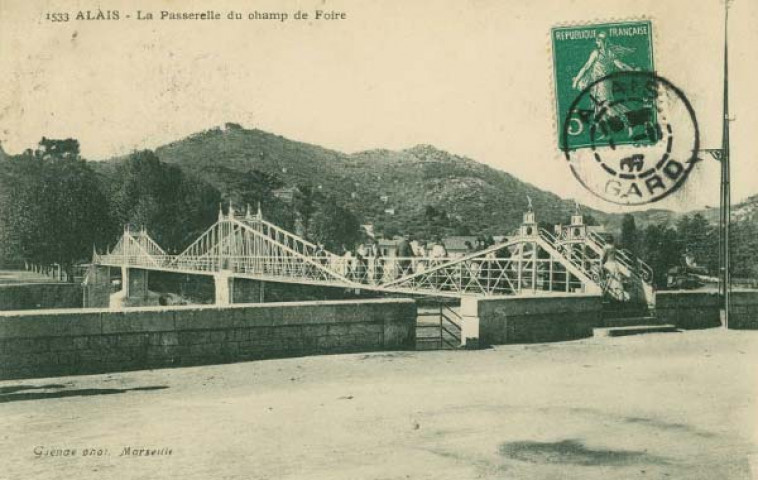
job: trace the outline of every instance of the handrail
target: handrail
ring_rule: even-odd
[[[457,312],[451,308],[447,305],[441,304],[442,310],[442,311],[446,311],[445,310],[454,316],[459,320],[462,322],[463,321],[463,317]],[[453,321],[452,318],[451,321]]]
[[[447,339],[441,334],[440,338],[443,342],[452,347],[457,348],[460,344],[461,339],[459,335],[459,334],[454,333],[449,330],[443,326],[441,326],[441,331],[448,333],[448,335],[457,341],[457,345],[453,343]]]
[[[540,228],[539,231],[542,236],[547,238],[545,238],[551,245],[555,245],[556,241],[556,237],[544,228]]]
[[[621,263],[629,270],[631,275],[637,276],[647,283],[651,283],[654,272],[651,266],[636,256],[633,253],[626,249],[616,249],[617,256],[621,261]],[[600,235],[590,230],[587,237],[602,249],[608,244]],[[642,273],[641,275],[636,272],[638,268]]]
[[[452,325],[459,333],[462,329],[462,327],[454,321],[448,317],[443,314],[442,313],[441,318],[441,319],[445,321],[449,324]]]
[[[435,342],[440,349],[446,346],[450,348],[459,348],[461,344],[462,334],[462,327],[451,317],[455,316],[462,319],[456,312],[446,305],[439,303],[438,308],[433,311],[421,312],[417,313],[417,318],[434,318],[439,321],[432,324],[416,324],[416,329],[429,330],[434,329],[439,335],[417,337],[417,342]],[[451,316],[445,315],[446,310]]]
[[[581,270],[582,272],[591,277],[591,272],[587,271],[583,264],[583,259],[579,255],[575,254],[571,251],[567,251],[564,249],[558,248],[555,236],[551,235],[547,230],[540,228],[540,235],[554,248],[566,259],[573,265]]]
[[[589,230],[588,233],[588,237],[592,238],[594,242],[601,246],[605,246],[607,243],[600,235],[593,231]]]

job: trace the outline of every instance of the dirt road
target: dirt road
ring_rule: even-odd
[[[163,478],[200,479],[639,479],[758,479],[758,333],[715,330],[538,345],[506,346],[475,352],[402,352],[298,358],[206,367],[36,380],[0,382],[0,478],[17,479]]]

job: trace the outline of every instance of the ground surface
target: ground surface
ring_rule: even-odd
[[[638,479],[750,479],[758,470],[758,333],[715,330],[522,346],[505,346],[477,352],[417,352],[344,355],[253,362],[229,365],[52,379],[0,382],[0,478],[16,479],[163,478],[200,479]],[[120,456],[125,447],[171,449],[171,455]],[[41,453],[76,448],[74,457],[34,456],[35,448]],[[83,456],[83,448],[108,449],[103,457]]]

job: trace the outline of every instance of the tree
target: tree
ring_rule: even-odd
[[[0,190],[7,192],[0,200],[0,229],[3,233],[5,255],[35,263],[48,264],[57,263],[69,270],[74,263],[87,259],[91,255],[92,245],[103,245],[115,228],[109,213],[107,197],[97,176],[89,166],[79,155],[79,143],[74,139],[59,140],[43,138],[35,151],[27,150],[24,154],[10,159],[0,178]]]
[[[679,239],[683,252],[692,256],[697,264],[706,268],[712,273],[718,272],[718,231],[708,221],[702,214],[697,213],[691,217],[686,215],[679,219],[677,223],[677,230]]]
[[[293,200],[293,207],[299,221],[302,226],[302,233],[303,237],[307,237],[308,235],[311,219],[316,210],[316,195],[312,188],[308,185],[302,184],[295,189]]]
[[[389,225],[382,229],[383,235],[385,238],[390,239],[400,235],[400,231],[398,227],[394,225]]]
[[[590,214],[588,214],[583,216],[584,218],[584,224],[588,226],[599,226],[600,224],[594,216]]]
[[[64,140],[50,139],[43,137],[39,143],[38,148],[35,153],[39,157],[45,159],[55,158],[59,159],[66,158],[79,158],[80,148],[78,140],[69,138]]]
[[[454,235],[463,236],[467,236],[471,235],[471,230],[467,225],[460,223],[459,223],[454,227],[453,232]]]
[[[730,237],[730,254],[731,260],[730,264],[731,272],[732,279],[754,279],[758,278],[758,261],[756,258],[756,252],[758,252],[758,224],[748,221],[732,222]]]
[[[140,228],[145,227],[153,239],[165,249],[172,251],[181,250],[216,221],[221,196],[218,190],[201,180],[185,175],[178,166],[163,164],[151,150],[144,150],[132,154],[118,166],[111,186],[112,206],[113,214],[120,224]]]
[[[645,229],[640,251],[640,257],[653,268],[654,276],[654,284],[661,288],[665,288],[667,274],[670,268],[680,265],[681,261],[682,250],[678,237],[678,232],[674,229],[665,225],[650,225]]]
[[[621,230],[620,245],[624,248],[630,250],[636,257],[639,253],[639,234],[636,225],[634,216],[628,213],[623,216]]]
[[[43,162],[41,158],[35,155],[30,148],[21,156],[8,159],[0,170],[0,249],[4,262],[11,263],[22,261],[35,261],[31,258],[37,255],[33,246],[44,240],[41,236],[42,230],[38,227],[42,212],[42,192],[41,186]]]
[[[316,241],[324,244],[326,249],[338,253],[343,245],[351,249],[361,238],[360,224],[357,218],[348,210],[340,206],[332,199],[327,197],[320,204],[312,219],[312,236]]]

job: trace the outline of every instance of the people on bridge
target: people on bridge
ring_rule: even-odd
[[[437,260],[442,259],[448,257],[448,253],[446,248],[443,242],[441,237],[438,235],[434,237],[434,242],[431,247],[429,254],[430,258]]]
[[[382,283],[384,275],[384,258],[381,249],[378,244],[374,242],[370,245],[369,252],[369,264],[371,271],[370,277],[373,284],[378,284]]]
[[[318,243],[315,251],[314,254],[320,264],[325,266],[328,262],[328,256],[323,244],[322,243]]]
[[[415,247],[414,252],[415,256],[422,258],[425,258],[427,255],[427,244],[425,240],[420,240],[415,241]]]
[[[400,276],[409,275],[413,273],[413,259],[415,256],[410,243],[410,234],[405,234],[397,247],[397,256],[399,259],[398,263]]]
[[[366,258],[367,251],[364,245],[360,244],[356,249],[354,254],[353,265],[352,278],[354,281],[363,283],[367,280],[368,262]]]
[[[609,236],[603,250],[601,261],[601,269],[603,276],[604,289],[607,291],[612,291],[622,295],[625,290],[617,257],[617,252],[615,244],[615,240],[613,236]]]
[[[426,241],[421,239],[416,241],[416,247],[414,251],[416,258],[414,265],[414,271],[418,273],[426,271],[427,265],[427,256],[428,254]]]
[[[317,243],[316,247],[313,254],[315,258],[316,263],[324,267],[328,266],[328,256],[326,252],[322,243]],[[311,265],[308,269],[309,274],[313,277],[318,277],[321,273],[316,266]]]
[[[351,251],[343,244],[341,249],[343,253],[341,257],[341,261],[339,267],[339,273],[344,277],[348,279],[352,277],[353,261],[353,255]]]
[[[602,258],[601,259],[601,264],[604,270],[609,271],[615,271],[618,267],[616,263],[616,252],[615,241],[613,237],[609,235],[607,242],[603,248]]]

